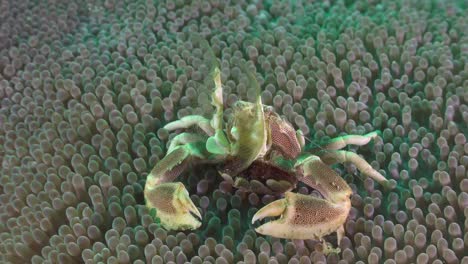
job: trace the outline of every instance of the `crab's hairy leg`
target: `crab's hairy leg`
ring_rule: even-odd
[[[184,132],[183,133],[176,135],[170,142],[167,152],[168,153],[172,152],[175,148],[185,144],[200,142],[206,140],[206,136],[204,136],[199,134]]]
[[[144,195],[147,207],[151,209],[156,209],[156,215],[160,218],[162,226],[169,230],[174,230],[197,229],[201,224],[201,215],[197,208],[190,199],[187,191],[182,183],[173,181],[189,166],[191,162],[204,160],[208,159],[204,152],[204,142],[198,142],[176,147],[161,160],[156,165],[147,177],[144,191]]]
[[[216,109],[215,115],[213,117],[211,121],[212,127],[216,130],[222,130],[223,128],[223,105],[224,107],[223,98],[223,91],[221,81],[221,73],[219,68],[215,67],[212,74],[214,83],[215,83],[215,87],[214,90],[212,94],[212,104]]]
[[[189,115],[177,120],[169,123],[164,126],[164,129],[171,131],[179,129],[186,129],[193,126],[198,126],[202,130],[208,135],[210,136],[214,135],[215,131],[213,127],[211,126],[210,121],[210,120],[202,116],[196,115]]]
[[[209,45],[208,41],[202,38],[198,35],[194,35],[195,40],[199,42],[201,47],[205,49],[208,54],[209,63],[211,67],[209,76],[205,79],[205,83],[213,81],[215,86],[212,95],[212,105],[216,108],[216,112],[211,121],[212,127],[216,130],[223,130],[223,92],[221,80],[221,75],[220,66],[216,57],[212,49]]]
[[[223,90],[221,80],[221,75],[220,66],[216,57],[212,49],[207,41],[198,35],[194,35],[194,39],[199,42],[201,47],[207,51],[209,59],[209,63],[211,66],[211,68],[208,81],[206,78],[205,83],[209,81],[214,81],[214,89],[211,95],[212,99],[211,103],[216,108],[215,113],[212,118],[210,122],[211,127],[215,130],[214,135],[212,135],[208,138],[206,146],[208,151],[211,153],[225,156],[231,154],[230,143],[223,129],[223,109],[224,105],[223,98]]]
[[[360,146],[368,144],[370,141],[380,135],[382,133],[379,131],[374,131],[364,135],[348,135],[331,139],[325,145],[321,147],[322,149],[333,150],[338,150],[343,148],[351,144]]]
[[[212,104],[216,107],[216,111],[211,121],[211,126],[215,129],[215,134],[209,138],[208,138],[206,146],[208,151],[214,154],[223,155],[227,155],[231,153],[231,145],[223,129],[223,97],[221,80],[219,67],[215,67],[213,71],[213,78],[215,85],[215,89],[212,94]]]
[[[260,92],[260,87],[253,73],[245,65],[241,64],[240,67],[247,76],[249,81],[249,85],[255,89],[256,93],[256,99],[255,103],[242,103],[239,110],[234,113],[236,121],[231,132],[236,139],[233,145],[233,153],[235,156],[235,161],[230,166],[234,172],[239,172],[246,168],[263,153],[267,153],[265,147],[267,144],[268,133],[265,127],[265,117]]]
[[[320,158],[327,164],[330,165],[337,163],[341,163],[350,162],[354,164],[361,173],[361,175],[372,178],[384,187],[388,187],[389,183],[387,179],[370,165],[369,163],[357,154],[353,152],[349,151],[339,150],[331,150],[329,151],[323,151],[319,153]]]

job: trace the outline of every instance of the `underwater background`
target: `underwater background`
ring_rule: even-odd
[[[371,0],[353,1],[183,1],[159,1],[1,0],[0,9],[0,263],[7,263],[412,263],[468,263],[468,143],[468,17],[466,1]],[[165,154],[167,143],[174,136],[161,128],[166,123],[190,114],[212,115],[210,87],[205,84],[211,66],[199,46],[190,40],[193,33],[204,36],[220,61],[226,108],[239,99],[251,100],[251,92],[237,63],[250,60],[255,66],[263,102],[285,117],[313,143],[339,136],[381,130],[383,134],[367,146],[347,148],[360,154],[397,187],[387,191],[370,179],[361,179],[354,165],[346,164],[335,167],[353,189],[351,212],[345,226],[346,234],[341,243],[341,253],[326,256],[316,249],[317,241],[277,239],[255,233],[250,221],[255,211],[279,197],[240,192],[222,180],[213,167],[195,167],[181,177],[203,216],[203,224],[199,230],[182,232],[164,231],[144,205],[143,192],[146,175]],[[316,195],[316,191],[299,184],[297,192]],[[326,240],[335,243],[336,237],[333,233]]]

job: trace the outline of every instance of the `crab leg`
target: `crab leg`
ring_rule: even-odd
[[[208,55],[210,61],[209,63],[212,67],[209,76],[210,77],[209,81],[213,81],[215,86],[213,91],[211,95],[212,100],[211,104],[215,107],[216,110],[210,122],[210,126],[214,129],[214,133],[210,134],[206,144],[207,150],[211,153],[225,156],[231,153],[230,143],[223,129],[223,109],[224,105],[223,100],[223,92],[221,80],[221,73],[218,61],[214,53],[209,44],[205,39],[198,35],[194,34],[193,37],[195,41],[199,42],[201,48],[205,49]],[[209,80],[205,79],[205,83]]]
[[[210,136],[214,134],[214,130],[211,126],[210,124],[210,120],[202,116],[196,115],[189,115],[177,120],[169,123],[164,126],[164,129],[171,131],[179,129],[185,129],[196,125],[197,126],[201,128],[206,134]]]
[[[332,165],[336,163],[341,163],[350,162],[356,165],[363,175],[370,177],[385,187],[389,186],[388,185],[388,181],[377,171],[371,167],[369,163],[362,158],[358,154],[349,151],[339,150],[351,144],[360,146],[368,144],[371,140],[381,135],[381,132],[377,130],[363,135],[348,135],[332,139],[324,146],[320,147],[321,151],[318,152],[318,154],[324,163],[328,165]]]
[[[348,135],[332,139],[323,146],[322,149],[333,150],[338,150],[343,148],[351,144],[360,146],[368,144],[370,141],[380,135],[382,133],[379,131],[374,131],[364,135]]]
[[[156,165],[147,177],[144,192],[147,207],[151,209],[155,208],[157,216],[161,221],[161,225],[168,230],[173,230],[196,229],[201,225],[201,214],[191,200],[187,191],[182,183],[178,182],[172,182],[186,169],[189,164],[195,160],[204,160],[207,158],[203,152],[204,146],[202,141],[197,143],[191,143],[181,146],[177,146],[160,161]]]
[[[215,85],[215,89],[212,94],[212,105],[215,106],[216,110],[215,114],[212,120],[211,121],[212,127],[216,130],[222,130],[223,128],[223,93],[221,81],[221,73],[219,68],[215,67],[213,70],[213,78]]]
[[[251,70],[247,68],[244,64],[239,64],[241,70],[247,75],[250,86],[256,90],[256,100],[254,103],[239,101],[236,104],[234,108],[235,123],[234,123],[230,133],[236,140],[233,144],[232,153],[235,157],[234,161],[230,164],[226,166],[235,174],[245,169],[251,165],[253,161],[267,153],[268,132],[266,128],[266,123],[260,91],[261,91],[260,87]]]
[[[264,207],[257,212],[252,219],[252,223],[263,218],[280,216],[280,219],[263,224],[255,230],[261,234],[290,239],[314,239],[321,240],[325,236],[336,231],[338,236],[338,244],[345,233],[343,226],[351,208],[350,196],[353,192],[343,179],[333,170],[326,165],[316,156],[311,156],[296,164],[296,168],[303,177],[300,180],[319,191],[323,195],[325,199],[323,199],[311,196],[287,192],[284,199],[278,200]]]
[[[231,153],[230,143],[223,129],[223,96],[221,80],[220,71],[218,67],[215,67],[212,72],[213,78],[215,85],[215,89],[212,94],[212,105],[216,107],[216,111],[211,121],[211,125],[215,131],[214,135],[210,136],[207,141],[207,147],[208,151],[214,154],[222,155],[226,155]]]
[[[172,139],[168,148],[167,153],[168,153],[172,152],[175,148],[182,145],[187,145],[185,144],[200,142],[206,139],[206,136],[204,136],[197,134],[184,132],[180,134],[179,134]]]
[[[350,162],[354,164],[358,168],[362,175],[369,177],[373,179],[386,188],[388,186],[388,182],[386,178],[373,168],[371,166],[369,163],[357,154],[349,151],[338,150],[336,151],[324,151],[320,153],[320,157],[326,164],[331,165],[338,162],[341,163]]]

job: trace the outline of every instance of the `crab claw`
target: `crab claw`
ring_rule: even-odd
[[[323,237],[333,232],[343,230],[342,227],[348,215],[351,206],[350,202],[346,202],[335,204],[323,199],[311,196],[287,192],[285,198],[273,202],[260,209],[253,217],[252,224],[256,221],[268,217],[275,217],[280,216],[280,218],[266,223],[255,229],[259,234],[268,235],[279,238],[292,239],[311,239],[322,240]],[[339,238],[342,234],[338,234]]]
[[[161,219],[161,225],[168,230],[179,230],[196,229],[201,226],[201,221],[202,217],[199,211],[190,198],[188,192],[183,184],[179,182],[172,182],[170,183],[163,183],[156,186],[152,191],[151,189],[152,195],[147,196],[147,206],[150,208],[155,208],[157,217]]]

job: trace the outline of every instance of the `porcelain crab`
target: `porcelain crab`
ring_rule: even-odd
[[[195,229],[200,227],[202,216],[191,200],[188,192],[181,182],[173,182],[190,164],[217,164],[222,177],[232,182],[235,187],[250,191],[269,193],[284,193],[284,198],[273,202],[260,209],[253,217],[252,222],[268,217],[279,217],[278,219],[265,223],[254,230],[259,233],[285,239],[314,239],[321,240],[325,236],[336,231],[339,243],[344,234],[344,224],[351,208],[350,198],[352,191],[346,182],[329,166],[336,162],[353,162],[362,174],[371,177],[383,185],[387,180],[362,158],[354,152],[339,150],[349,144],[364,145],[377,136],[379,132],[373,132],[363,135],[350,135],[332,139],[315,154],[304,152],[304,138],[301,132],[295,130],[291,124],[274,112],[272,108],[262,104],[259,85],[251,71],[241,66],[248,78],[250,85],[257,91],[256,102],[238,101],[233,107],[232,115],[226,125],[223,120],[223,101],[220,71],[218,67],[214,67],[212,76],[215,86],[212,96],[212,103],[217,110],[211,120],[197,115],[186,116],[163,127],[169,131],[185,131],[175,136],[170,143],[165,157],[159,161],[148,175],[144,192],[147,208],[155,208],[164,228],[171,230]],[[291,192],[298,180],[319,191],[323,198]],[[204,133],[187,132],[195,126]]]

